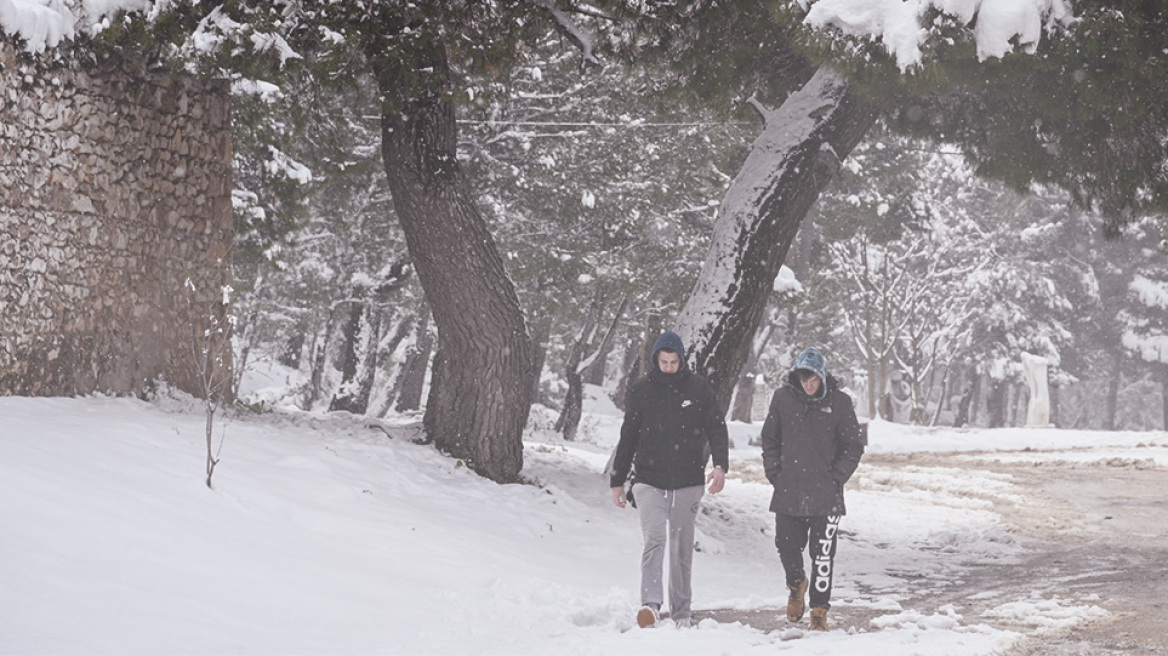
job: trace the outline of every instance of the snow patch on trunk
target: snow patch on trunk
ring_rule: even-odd
[[[677,330],[692,355],[704,351],[718,324],[724,321],[734,298],[742,289],[744,244],[753,239],[763,215],[762,209],[791,168],[797,164],[798,156],[839,107],[847,89],[846,81],[832,69],[823,66],[800,91],[792,94],[777,111],[760,108],[766,122],[764,130],[755,141],[744,165],[732,183],[718,211],[707,256],[695,287],[677,320]]]

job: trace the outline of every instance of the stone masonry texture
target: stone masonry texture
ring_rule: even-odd
[[[226,351],[220,366],[230,369],[229,349],[218,348],[226,333],[205,336],[213,317],[222,323],[229,312],[222,289],[231,282],[230,250],[232,238],[230,100],[226,83],[145,71],[130,58],[80,62],[59,56],[54,61],[32,60],[8,37],[0,34],[0,395],[140,394],[162,381],[198,395],[201,389],[198,359],[205,350]]]

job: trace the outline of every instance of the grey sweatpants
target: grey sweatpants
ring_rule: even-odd
[[[641,572],[641,604],[656,604],[663,607],[663,590],[662,579],[665,551],[668,542],[670,568],[669,575],[669,607],[671,616],[674,621],[691,617],[691,579],[696,518],[705,487],[701,485],[674,490],[663,490],[638,482],[633,489],[640,518],[644,541]]]

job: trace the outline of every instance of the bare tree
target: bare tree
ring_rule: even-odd
[[[205,418],[205,442],[206,446],[205,481],[208,488],[212,488],[212,477],[221,452],[225,433],[221,435],[218,449],[213,445],[214,418],[224,402],[228,402],[233,398],[232,354],[231,335],[233,319],[227,311],[230,306],[230,287],[224,286],[221,290],[221,296],[216,300],[202,298],[189,276],[185,281],[191,369],[203,403]]]

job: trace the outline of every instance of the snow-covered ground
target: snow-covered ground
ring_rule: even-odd
[[[592,390],[578,443],[566,443],[541,428],[555,418],[536,412],[525,452],[524,485],[499,485],[483,479],[428,446],[412,443],[417,427],[406,422],[307,414],[285,409],[218,419],[215,434],[223,448],[212,491],[204,485],[204,419],[196,401],[172,393],[152,402],[121,398],[0,398],[0,654],[15,654],[691,654],[993,654],[1020,638],[999,619],[1022,616],[1033,630],[1062,627],[1103,614],[1097,598],[1047,596],[1012,599],[976,616],[959,607],[913,608],[905,572],[928,578],[958,577],[966,566],[1019,559],[1024,548],[1005,528],[993,504],[1021,502],[1008,476],[981,470],[862,464],[851,484],[838,557],[833,613],[862,608],[882,612],[865,625],[834,625],[828,634],[805,634],[795,627],[766,632],[738,623],[702,619],[694,629],[636,629],[640,544],[636,512],[613,507],[601,471],[618,436],[620,413]],[[781,612],[786,600],[767,505],[771,490],[759,479],[758,448],[747,445],[760,426],[736,424],[727,489],[704,499],[694,577],[696,615],[715,609]],[[1162,433],[1075,432],[1050,429],[959,430],[913,428],[877,422],[872,425],[869,453],[994,450],[1013,458],[1104,459],[1118,457],[1168,462],[1168,438]]]

